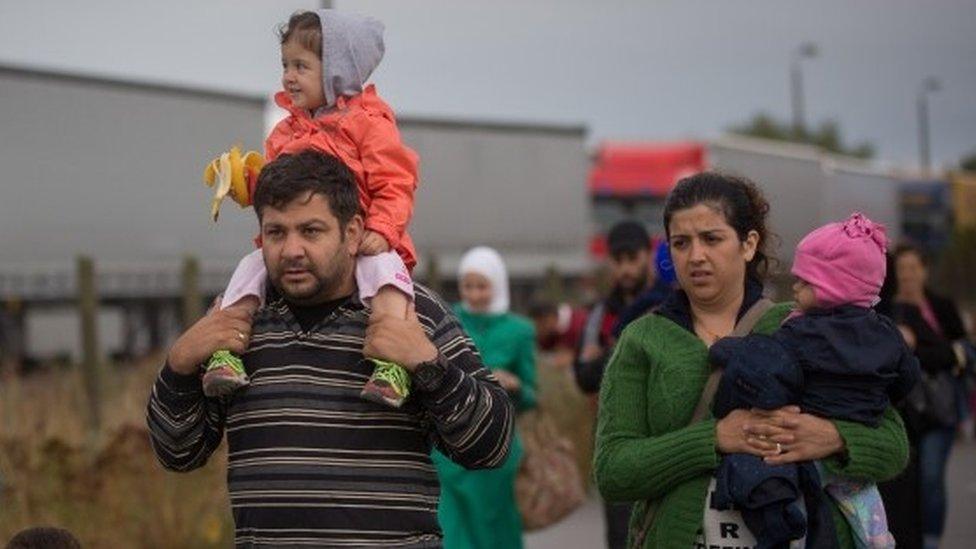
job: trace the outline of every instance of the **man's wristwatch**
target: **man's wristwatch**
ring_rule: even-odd
[[[448,364],[444,356],[439,351],[435,358],[429,361],[418,364],[412,375],[413,384],[420,390],[429,392],[435,390],[440,386],[447,371]]]

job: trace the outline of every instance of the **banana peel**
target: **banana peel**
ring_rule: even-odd
[[[231,181],[232,175],[231,170],[230,155],[225,153],[218,158],[218,167],[216,172],[217,180],[215,192],[211,205],[211,217],[215,223],[218,218],[220,205],[225,196],[229,193],[231,186]]]
[[[253,190],[258,176],[264,164],[264,158],[259,152],[252,151],[242,154],[239,147],[235,146],[228,152],[222,154],[209,163],[205,168],[203,176],[204,183],[209,187],[216,187],[211,204],[211,218],[216,222],[219,216],[220,205],[225,197],[229,196],[243,208],[251,205]]]
[[[242,200],[238,202],[250,206],[253,202],[253,195],[257,182],[258,177],[265,163],[265,159],[261,153],[254,151],[249,151],[243,155],[243,174],[244,184],[241,191]]]

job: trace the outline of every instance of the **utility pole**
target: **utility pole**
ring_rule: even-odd
[[[801,61],[806,58],[812,58],[818,56],[818,49],[815,43],[811,42],[804,42],[798,46],[791,57],[791,92],[793,123],[793,130],[796,137],[800,137],[804,136],[806,132],[805,121],[805,110],[803,84],[803,79]]]
[[[920,167],[923,172],[927,174],[931,170],[930,137],[928,98],[928,94],[941,91],[941,85],[940,81],[933,77],[927,77],[922,83],[919,89],[916,100],[916,106],[918,122],[918,137],[919,145]]]

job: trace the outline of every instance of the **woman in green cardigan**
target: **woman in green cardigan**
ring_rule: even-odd
[[[899,416],[890,407],[876,429],[856,423],[826,420],[789,407],[771,412],[736,410],[717,422],[708,412],[701,421],[691,422],[710,373],[707,361],[709,345],[730,334],[746,312],[762,298],[762,280],[768,268],[766,219],[769,206],[755,185],[744,179],[706,172],[681,180],[668,196],[664,212],[664,224],[681,289],[655,312],[631,323],[621,336],[608,366],[601,388],[595,460],[596,482],[606,500],[637,502],[631,520],[631,544],[648,548],[680,548],[719,546],[754,547],[756,542],[737,510],[713,510],[708,503],[721,453],[747,453],[763,457],[771,465],[818,459],[829,471],[852,478],[875,482],[896,476],[907,462],[907,438]],[[756,334],[774,331],[790,312],[790,304],[778,304],[766,311],[751,330]],[[854,547],[850,529],[836,508],[832,508],[838,548]]]
[[[477,247],[467,252],[460,263],[459,272],[461,303],[455,306],[455,311],[465,330],[473,340],[485,364],[511,396],[517,411],[523,411],[536,406],[535,333],[532,323],[527,319],[509,312],[508,280],[504,263],[498,253],[491,248]],[[518,549],[522,547],[522,522],[515,502],[514,487],[515,478],[523,453],[520,440],[516,433],[508,459],[499,469],[468,471],[435,451],[433,457],[441,483],[439,514],[446,549]]]

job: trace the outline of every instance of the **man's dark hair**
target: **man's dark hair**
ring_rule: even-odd
[[[558,304],[548,299],[537,298],[530,302],[528,311],[529,313],[529,317],[533,319],[538,319],[558,314]]]
[[[359,211],[358,188],[353,174],[343,162],[332,155],[309,149],[293,155],[282,155],[263,167],[258,178],[253,202],[253,206],[260,222],[263,208],[269,206],[280,210],[292,201],[309,193],[323,195],[329,203],[333,215],[338,219],[340,228],[344,228]]]
[[[925,267],[929,267],[930,262],[929,258],[922,248],[912,243],[904,242],[897,245],[892,253],[893,259],[896,260],[905,255],[914,254]]]
[[[82,549],[79,541],[68,531],[60,528],[48,527],[34,527],[22,531],[15,535],[6,545],[6,549]]]
[[[629,220],[619,222],[612,227],[609,232],[607,238],[608,251],[612,257],[616,258],[625,253],[633,253],[643,250],[650,250],[651,246],[651,239],[646,229],[643,224],[637,221]]]

